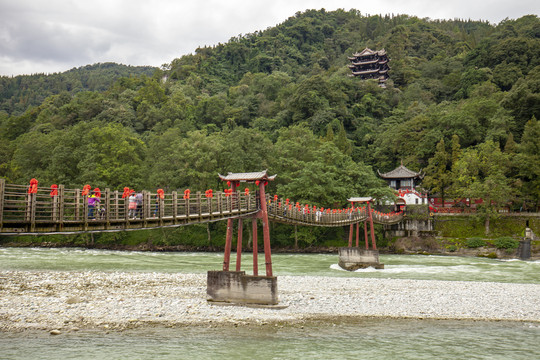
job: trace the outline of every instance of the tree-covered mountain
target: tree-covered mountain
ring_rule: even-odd
[[[63,73],[45,74],[21,75],[13,77],[0,76],[0,111],[4,111],[12,115],[20,115],[30,107],[39,105],[49,96],[67,92],[72,95],[81,91],[104,91],[109,87],[118,79],[123,77],[138,76],[145,75],[150,76],[157,69],[149,66],[129,66],[113,63],[97,63],[99,64],[89,65],[72,69]]]
[[[487,197],[496,203],[537,208],[540,196],[540,126],[536,120],[540,115],[540,21],[535,14],[493,25],[486,22],[457,20],[435,21],[408,16],[364,16],[356,10],[307,10],[265,30],[232,38],[226,44],[196,49],[194,54],[182,56],[152,74],[117,78],[105,89],[55,93],[21,114],[0,111],[0,175],[11,182],[24,183],[34,176],[44,184],[57,183],[79,187],[86,183],[120,189],[124,186],[175,189],[192,187],[202,191],[220,186],[215,173],[268,170],[279,174],[270,191],[298,200],[320,205],[343,204],[348,196],[365,195],[386,196],[389,191],[373,170],[389,171],[402,160],[409,169],[426,171],[426,188],[452,197]],[[390,78],[385,89],[373,82],[351,77],[347,57],[365,48],[386,50],[391,60]]]

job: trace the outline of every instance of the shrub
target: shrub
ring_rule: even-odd
[[[501,237],[494,240],[493,243],[497,249],[514,249],[518,248],[520,242],[510,237]]]
[[[450,252],[454,252],[458,250],[456,249],[458,249],[456,245],[450,245],[449,247],[448,245],[448,251]]]
[[[482,238],[478,237],[474,237],[466,240],[465,245],[469,248],[477,248],[482,247],[486,245],[486,243]]]

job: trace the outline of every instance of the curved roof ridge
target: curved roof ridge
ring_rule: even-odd
[[[415,172],[405,167],[402,162],[401,165],[393,170],[390,171],[385,173],[381,173],[378,169],[377,171],[379,175],[380,176],[384,178],[411,178],[422,177],[422,176],[421,172]]]

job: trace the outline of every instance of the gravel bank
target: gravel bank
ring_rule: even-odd
[[[119,330],[149,326],[226,325],[263,324],[277,322],[300,324],[305,320],[339,317],[388,317],[450,319],[507,320],[540,322],[540,284],[511,284],[501,283],[349,278],[294,276],[278,276],[279,303],[287,307],[282,309],[211,305],[206,302],[206,274],[171,274],[167,273],[0,271],[0,331],[44,330],[75,331],[79,329],[96,329]]]

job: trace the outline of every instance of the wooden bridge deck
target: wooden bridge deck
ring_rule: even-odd
[[[94,216],[90,219],[87,198],[80,189],[66,189],[60,184],[57,194],[51,195],[50,189],[38,188],[36,193],[28,194],[27,186],[7,184],[0,178],[0,235],[59,234],[70,234],[84,232],[107,232],[172,227],[225,220],[231,218],[252,217],[260,211],[260,200],[256,194],[247,194],[240,192],[229,194],[218,192],[209,197],[198,192],[186,198],[174,192],[158,197],[156,193],[143,192],[143,203],[137,218],[129,217],[129,198],[123,198],[121,193],[107,189],[102,192],[100,206],[94,210]],[[367,210],[360,208],[354,211],[347,210],[317,213],[288,205],[283,199],[277,199],[267,196],[269,221],[298,225],[333,227],[344,226],[364,221],[368,218]],[[390,216],[372,212],[373,222],[388,224],[399,222],[403,216]]]

